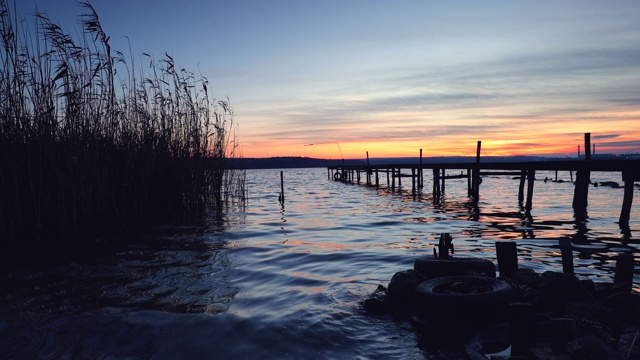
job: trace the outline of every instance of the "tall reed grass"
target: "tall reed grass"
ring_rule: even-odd
[[[179,67],[171,56],[166,54],[159,60],[148,54],[139,55],[145,66],[134,66],[136,57],[112,49],[95,10],[89,2],[81,3],[82,34],[72,36],[43,14],[36,13],[30,23],[19,18],[5,0],[0,0],[0,34],[3,38],[0,53],[0,234],[3,250],[83,244],[101,234],[157,224],[178,223],[207,214],[222,216],[224,205],[232,195],[244,193],[242,174],[225,171],[225,159],[235,156],[236,138],[233,122],[233,111],[228,100],[216,101],[209,95],[207,78]]]

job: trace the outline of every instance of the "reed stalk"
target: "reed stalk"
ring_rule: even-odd
[[[220,219],[225,206],[236,193],[244,194],[243,174],[225,170],[225,158],[236,156],[233,111],[228,99],[216,100],[209,94],[207,77],[180,68],[168,53],[157,62],[152,55],[143,54],[149,65],[135,68],[132,54],[128,61],[122,52],[112,49],[94,8],[87,2],[81,3],[82,34],[74,38],[44,15],[37,13],[34,17],[35,31],[19,20],[5,0],[0,0],[0,34],[2,41],[0,52],[0,237],[4,254],[13,249],[87,244],[100,235],[158,224],[193,222],[211,214]]]

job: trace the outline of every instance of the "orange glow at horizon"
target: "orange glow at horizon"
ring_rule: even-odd
[[[640,153],[640,109],[623,108],[573,113],[571,118],[561,115],[550,115],[535,120],[509,117],[505,109],[493,108],[488,112],[498,120],[487,119],[472,121],[464,117],[457,117],[456,111],[449,112],[451,120],[441,117],[434,119],[434,114],[412,114],[403,121],[392,122],[390,113],[380,114],[369,123],[344,124],[339,128],[328,129],[327,133],[339,135],[335,141],[327,140],[326,133],[318,142],[305,142],[306,135],[302,129],[299,133],[292,133],[290,137],[278,140],[265,139],[257,136],[240,139],[244,157],[266,157],[295,156],[326,159],[365,159],[368,151],[370,158],[417,157],[421,148],[425,157],[454,156],[475,156],[477,141],[482,141],[481,156],[513,156],[522,155],[563,156],[577,156],[578,147],[584,147],[584,133],[591,132],[591,143],[596,145],[596,153]],[[455,127],[448,132],[440,131],[455,122]],[[429,118],[428,123],[420,118]]]

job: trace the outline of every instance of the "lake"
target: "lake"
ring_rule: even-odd
[[[370,358],[423,359],[432,355],[420,345],[409,323],[382,316],[370,316],[362,310],[362,301],[381,284],[386,286],[395,272],[411,268],[416,257],[431,255],[440,233],[452,233],[456,256],[478,256],[495,260],[495,240],[516,241],[520,268],[562,271],[557,238],[568,235],[573,238],[575,274],[599,282],[611,282],[616,258],[622,252],[632,252],[637,261],[640,254],[640,202],[637,188],[631,214],[631,236],[625,239],[617,223],[624,190],[601,186],[589,188],[588,221],[576,225],[572,208],[573,185],[567,172],[558,174],[565,182],[543,182],[544,177],[555,178],[555,173],[537,172],[531,219],[526,218],[517,202],[518,181],[507,177],[485,177],[481,185],[478,216],[468,202],[465,179],[447,181],[444,196],[436,202],[431,196],[431,176],[425,175],[425,192],[412,195],[410,186],[393,191],[330,181],[325,168],[284,170],[285,204],[279,203],[280,170],[247,170],[248,201],[229,210],[225,222],[207,229],[179,228],[160,228],[129,247],[105,254],[88,254],[81,258],[1,274],[0,351],[4,358],[251,359],[366,359]],[[592,173],[592,181],[621,181],[619,173]],[[637,268],[633,291],[640,291],[640,274]]]

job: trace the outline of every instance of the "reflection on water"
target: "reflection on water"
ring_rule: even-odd
[[[0,352],[15,358],[105,357],[128,358],[261,358],[425,358],[409,325],[365,315],[359,303],[380,284],[387,284],[394,272],[412,267],[415,257],[431,254],[441,232],[453,233],[456,256],[481,256],[495,261],[495,240],[517,241],[520,266],[540,271],[562,270],[558,240],[562,235],[572,237],[576,275],[596,281],[611,281],[617,255],[628,251],[638,258],[639,244],[640,206],[632,208],[630,233],[623,235],[617,225],[623,190],[595,186],[589,189],[588,218],[576,221],[572,207],[573,185],[569,182],[535,182],[532,212],[526,212],[518,199],[518,181],[507,177],[486,177],[482,183],[478,203],[469,202],[466,179],[448,180],[444,191],[435,199],[430,191],[411,192],[411,184],[393,190],[327,181],[326,169],[293,169],[284,171],[285,203],[278,202],[280,187],[279,170],[247,171],[249,199],[242,210],[230,213],[222,231],[176,229],[150,234],[127,248],[75,260],[3,273],[0,279]],[[606,180],[607,173],[591,175],[597,181]],[[425,176],[425,189],[430,188],[430,178]]]

